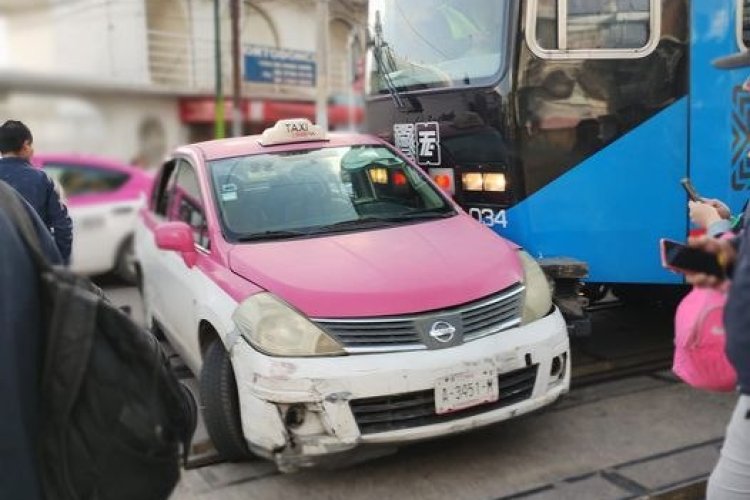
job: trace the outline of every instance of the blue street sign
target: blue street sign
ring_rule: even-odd
[[[316,73],[315,52],[281,49],[263,46],[247,45],[245,49],[244,60],[244,80],[253,82],[314,87],[316,83]]]

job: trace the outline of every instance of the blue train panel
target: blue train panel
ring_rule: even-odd
[[[715,68],[711,63],[715,59],[738,51],[738,36],[735,22],[737,2],[694,2],[691,28],[690,115],[690,178],[703,196],[719,198],[727,202],[735,212],[739,210],[747,199],[750,186],[750,168],[748,161],[750,130],[750,93],[742,90],[742,84],[750,75],[750,68],[727,71]]]
[[[500,234],[522,245],[537,258],[572,256],[589,264],[589,282],[652,283],[680,283],[681,277],[663,269],[659,260],[658,241],[662,237],[684,240],[687,233],[686,195],[678,182],[687,172],[688,100],[683,98],[621,138],[507,211],[507,228],[495,226]]]

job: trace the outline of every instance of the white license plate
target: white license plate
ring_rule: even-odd
[[[445,414],[485,403],[497,401],[499,397],[497,374],[494,368],[490,367],[453,374],[437,380],[435,390],[436,414]]]

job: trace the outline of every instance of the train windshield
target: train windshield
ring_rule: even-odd
[[[501,72],[505,58],[505,48],[509,26],[509,2],[492,0],[370,0],[370,12],[369,27],[373,43],[370,59],[371,63],[370,94],[378,95],[404,91],[437,88],[485,85],[493,83]]]

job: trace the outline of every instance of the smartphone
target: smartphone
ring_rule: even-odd
[[[680,181],[688,196],[691,201],[702,201],[702,198],[692,184],[689,178],[684,178]]]
[[[721,265],[717,255],[700,250],[675,241],[661,238],[660,243],[661,250],[662,264],[666,268],[683,273],[703,273],[723,279],[726,277],[725,270]]]

